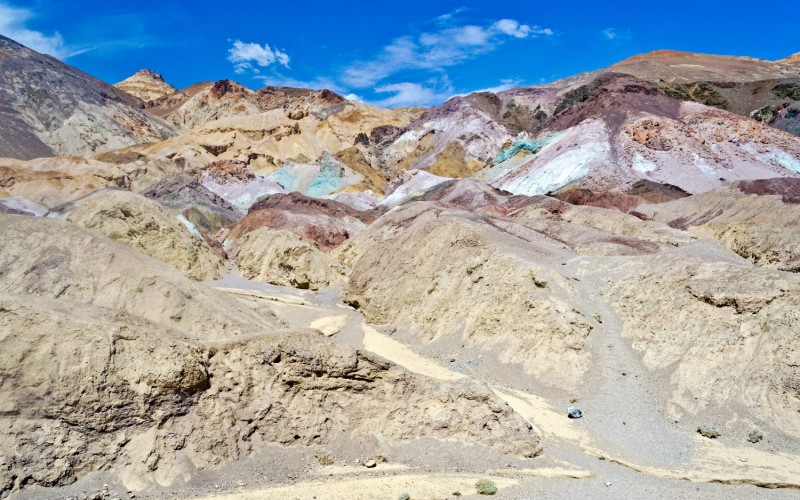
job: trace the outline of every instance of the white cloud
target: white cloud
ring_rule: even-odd
[[[373,103],[378,106],[392,108],[396,107],[419,106],[427,106],[439,104],[452,96],[453,92],[452,84],[446,75],[438,79],[434,79],[427,82],[427,86],[419,83],[407,82],[393,83],[380,86],[373,90],[377,93],[392,93],[393,95],[377,102]]]
[[[447,26],[433,32],[427,32],[414,36],[406,36],[395,39],[380,52],[374,59],[353,64],[344,70],[341,80],[347,85],[358,88],[367,87],[401,71],[425,69],[438,70],[458,64],[494,50],[511,38],[521,39],[542,36],[550,36],[554,34],[551,29],[524,24],[512,19],[503,19],[486,26],[469,25],[455,26]]]
[[[439,24],[447,24],[453,22],[457,17],[460,14],[470,9],[464,7],[460,7],[448,13],[438,16],[432,21]]]
[[[60,59],[65,59],[90,49],[77,49],[66,45],[62,37],[58,32],[48,35],[38,31],[31,30],[25,27],[26,22],[35,16],[30,10],[13,7],[4,3],[0,3],[0,34],[40,53],[47,54]]]
[[[255,66],[262,67],[266,67],[276,63],[288,68],[290,59],[288,55],[278,49],[274,49],[265,43],[263,47],[256,43],[245,43],[239,40],[235,40],[232,47],[229,50],[228,60],[234,64],[236,74],[249,70],[259,73],[259,69]]]
[[[364,99],[360,96],[356,94],[352,93],[351,93],[344,96],[347,100],[359,102],[363,103]]]
[[[621,30],[614,28],[608,28],[601,30],[600,37],[608,41],[621,42],[630,40],[631,36],[630,31],[626,30]]]
[[[385,85],[375,88],[375,92],[380,93],[394,93],[394,95],[378,102],[378,105],[384,107],[399,107],[426,104],[436,100],[437,94],[433,89],[424,87],[421,84],[409,82],[404,82]]]
[[[494,86],[471,91],[470,92],[455,94],[451,97],[465,96],[471,93],[479,93],[484,92],[497,93],[509,90],[518,87],[522,85],[522,81],[518,79],[502,79],[498,85]]]
[[[531,33],[532,29],[529,25],[521,24],[517,21],[512,19],[503,19],[494,23],[493,28],[507,35],[519,38],[526,38]]]

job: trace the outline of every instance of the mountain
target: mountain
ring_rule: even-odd
[[[782,60],[781,61],[781,62],[795,65],[800,65],[800,52],[798,52]]]
[[[754,118],[800,137],[800,71],[797,55],[778,61],[768,61],[745,57],[720,56],[671,51],[656,51],[630,58],[611,66],[608,70],[626,73],[648,81],[656,82],[663,93],[682,100],[697,102]]]
[[[800,74],[797,68],[791,65],[789,59],[778,61],[763,60],[750,57],[725,56],[666,50],[658,50],[629,58],[610,66],[608,70],[630,74],[639,78],[649,80],[662,80],[673,83],[692,83],[702,81],[731,82],[740,83],[783,78],[797,78]]]
[[[701,104],[677,99],[655,84],[622,73],[600,73],[586,85],[563,84],[512,90],[496,94],[486,93],[454,98],[439,107],[428,110],[382,151],[387,161],[398,160],[394,168],[427,169],[430,173],[452,177],[472,176],[515,194],[542,194],[567,188],[585,188],[598,191],[623,191],[642,179],[673,184],[690,193],[706,191],[731,180],[800,175],[800,139],[752,119]]]
[[[232,80],[201,82],[178,91],[147,69],[113,87],[3,38],[0,50],[0,144],[11,157],[0,161],[0,498],[452,498],[497,490],[502,497],[789,498],[800,486],[800,169],[800,76],[792,58],[778,62],[660,50],[546,85],[461,95],[432,108],[381,109],[326,90],[268,87],[255,90]]]
[[[173,93],[177,91],[175,87],[165,82],[161,75],[149,69],[142,69],[133,75],[118,83],[114,84],[115,87],[141,100],[146,103]]]
[[[59,155],[86,155],[147,142],[156,142],[170,137],[173,133],[167,124],[143,111],[137,99],[49,56],[39,54],[0,35],[0,116],[3,123],[3,133],[0,137],[0,157],[27,159]]]
[[[168,158],[173,161],[184,161],[193,168],[203,168],[216,161],[242,161],[251,171],[262,174],[292,190],[302,190],[315,196],[329,195],[343,189],[362,191],[369,188],[380,195],[393,174],[392,169],[385,169],[375,148],[370,147],[370,135],[385,130],[401,130],[423,111],[415,108],[388,110],[349,100],[329,90],[319,90],[267,87],[255,91],[230,80],[197,84],[149,103],[148,112],[170,122],[177,132],[175,137],[156,143],[130,148],[146,159]]]

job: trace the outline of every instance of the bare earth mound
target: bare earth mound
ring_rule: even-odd
[[[183,216],[174,217],[164,208],[143,196],[123,190],[114,189],[98,191],[76,202],[56,209],[59,217],[99,232],[161,261],[169,264],[182,271],[192,278],[200,281],[220,277],[224,266],[222,260],[205,242],[196,227]]]
[[[235,259],[236,264],[243,276],[249,279],[278,285],[315,290],[344,282],[345,269],[340,264],[311,244],[302,240],[295,234],[286,230],[271,230],[262,228],[248,233],[237,241],[238,249]]]

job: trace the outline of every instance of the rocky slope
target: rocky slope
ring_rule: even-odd
[[[657,84],[664,93],[681,100],[697,102],[754,118],[795,135],[800,135],[799,101],[800,97],[800,72],[790,58],[773,62],[744,57],[731,57],[668,51],[658,51],[639,55],[611,66],[609,70],[622,72]]]
[[[115,87],[139,99],[145,103],[158,99],[177,92],[176,88],[165,82],[161,75],[149,69],[142,69],[133,75],[118,83],[114,84]]]
[[[658,220],[680,229],[687,229],[693,234],[718,239],[733,251],[757,265],[793,272],[800,272],[800,228],[797,223],[800,210],[800,179],[770,179],[755,181],[742,181],[702,194],[665,204],[643,207],[643,211]]]
[[[523,372],[540,385],[553,387],[606,413],[606,431],[625,433],[624,421],[634,419],[640,403],[629,400],[619,408],[620,393],[598,383],[614,384],[641,359],[636,376],[649,380],[645,393],[655,396],[666,418],[689,425],[711,422],[742,441],[756,427],[795,439],[799,435],[796,352],[790,347],[797,321],[795,312],[800,283],[794,274],[756,267],[694,229],[691,235],[668,225],[601,208],[574,206],[551,198],[510,196],[463,181],[433,188],[429,194],[389,212],[333,253],[352,270],[343,297],[368,319],[432,357],[471,366],[470,370],[519,381]],[[737,214],[744,214],[744,206],[766,218],[754,226],[766,227],[773,211],[763,203],[795,196],[790,188],[766,188],[760,181],[734,184],[730,189],[760,190],[762,195],[732,194],[728,214],[709,203],[710,213],[735,227]],[[713,192],[653,206],[653,213],[672,214],[679,207],[691,212],[717,193]],[[786,238],[765,241],[788,262],[797,239],[793,232],[773,227],[773,234],[788,232]],[[608,365],[613,350],[632,348],[637,356],[619,365]],[[742,242],[741,247],[759,248],[756,242]],[[780,178],[766,184],[786,186]],[[705,219],[698,209],[698,228]]]
[[[108,189],[95,192],[86,197],[55,209],[47,215],[76,223],[98,232],[172,266],[199,281],[220,278],[224,269],[222,259],[207,245],[198,229],[182,215],[174,216],[165,208],[143,196],[119,189]]]
[[[97,190],[109,187],[129,187],[129,177],[121,168],[93,160],[76,157],[68,158],[43,158],[27,161],[0,159],[0,184],[9,196],[22,197],[45,207],[50,208],[81,198]]]
[[[353,268],[343,298],[360,311],[368,321],[378,324],[408,323],[424,342],[443,340],[456,352],[462,349],[476,349],[484,360],[492,352],[501,362],[519,364],[525,372],[567,387],[574,387],[588,368],[589,359],[582,347],[593,327],[593,320],[582,313],[570,297],[573,293],[570,281],[544,265],[535,264],[536,260],[558,258],[560,250],[557,244],[521,227],[509,229],[475,221],[465,212],[428,207],[423,203],[416,203],[391,212],[336,251],[341,261]],[[527,247],[506,233],[516,231],[529,232],[534,244]]]
[[[146,197],[154,200],[170,210],[176,215],[182,216],[194,226],[208,242],[209,237],[225,231],[236,222],[242,218],[242,214],[233,206],[225,200],[209,190],[198,182],[196,176],[188,173],[181,173],[167,176],[141,193]]]
[[[782,60],[781,61],[781,62],[795,65],[800,65],[800,52],[798,52]]]
[[[49,56],[39,54],[0,35],[0,112],[4,125],[4,132],[0,141],[0,157],[28,159],[59,155],[85,155],[142,143],[159,141],[172,136],[170,127],[158,119],[140,109],[139,101],[116,89]]]
[[[487,391],[465,383],[442,386],[350,349],[336,346],[314,331],[276,332],[274,314],[266,315],[213,290],[188,280],[166,266],[132,250],[66,222],[0,215],[4,236],[0,249],[0,324],[4,358],[0,368],[0,391],[3,395],[2,449],[15,451],[13,455],[4,453],[0,484],[5,492],[32,485],[59,486],[98,469],[116,469],[130,489],[156,483],[167,485],[200,469],[235,461],[272,443],[288,446],[307,446],[328,443],[346,429],[350,436],[370,436],[392,443],[410,442],[421,437],[479,442],[503,452],[531,456],[538,452],[538,438],[526,423]],[[414,400],[424,412],[406,403]]]
[[[236,255],[234,260],[239,270],[245,278],[266,283],[303,289],[317,290],[332,285],[340,284],[344,281],[345,269],[339,264],[312,244],[304,241],[292,231],[261,228],[247,233],[237,241]]]
[[[230,248],[235,246],[236,240],[255,230],[262,228],[278,229],[291,231],[305,241],[324,251],[334,248],[361,231],[370,223],[375,220],[375,215],[359,211],[341,203],[331,200],[316,199],[295,192],[284,195],[278,194],[268,196],[253,205],[246,216],[232,228],[226,240],[226,246]]]
[[[408,168],[424,168],[433,173],[440,171],[440,160],[450,158],[451,151],[462,151],[454,163],[460,170],[447,172],[451,177],[473,176],[512,193],[530,195],[577,187],[603,192],[627,190],[642,179],[659,183],[671,183],[688,192],[703,192],[732,180],[800,175],[800,140],[750,119],[692,102],[681,101],[665,94],[657,85],[621,74],[604,74],[587,84],[565,91],[557,91],[552,88],[502,93],[494,97],[495,113],[469,98],[457,98],[436,109],[431,110],[409,126],[407,131],[386,148],[384,154],[404,159]],[[538,114],[542,121],[529,120],[527,128],[517,134],[518,124],[507,121],[512,107],[518,113]]]

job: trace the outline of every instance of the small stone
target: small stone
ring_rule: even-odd
[[[613,484],[610,482],[605,482],[605,486],[608,487],[609,487]]]
[[[399,493],[398,500],[411,500],[411,498],[409,494],[405,492]]]
[[[747,439],[749,442],[754,444],[760,442],[763,438],[763,434],[760,430],[756,429],[753,429],[748,435]]]
[[[364,465],[367,468],[375,468],[377,465],[376,461],[371,459],[365,462]]]
[[[572,419],[582,418],[582,412],[579,407],[572,406],[568,407],[567,411],[568,413],[568,417]]]
[[[715,427],[708,425],[701,425],[697,430],[698,433],[707,438],[714,439],[722,435]]]
[[[219,489],[219,485],[217,484],[215,484],[214,487],[215,489]]]

